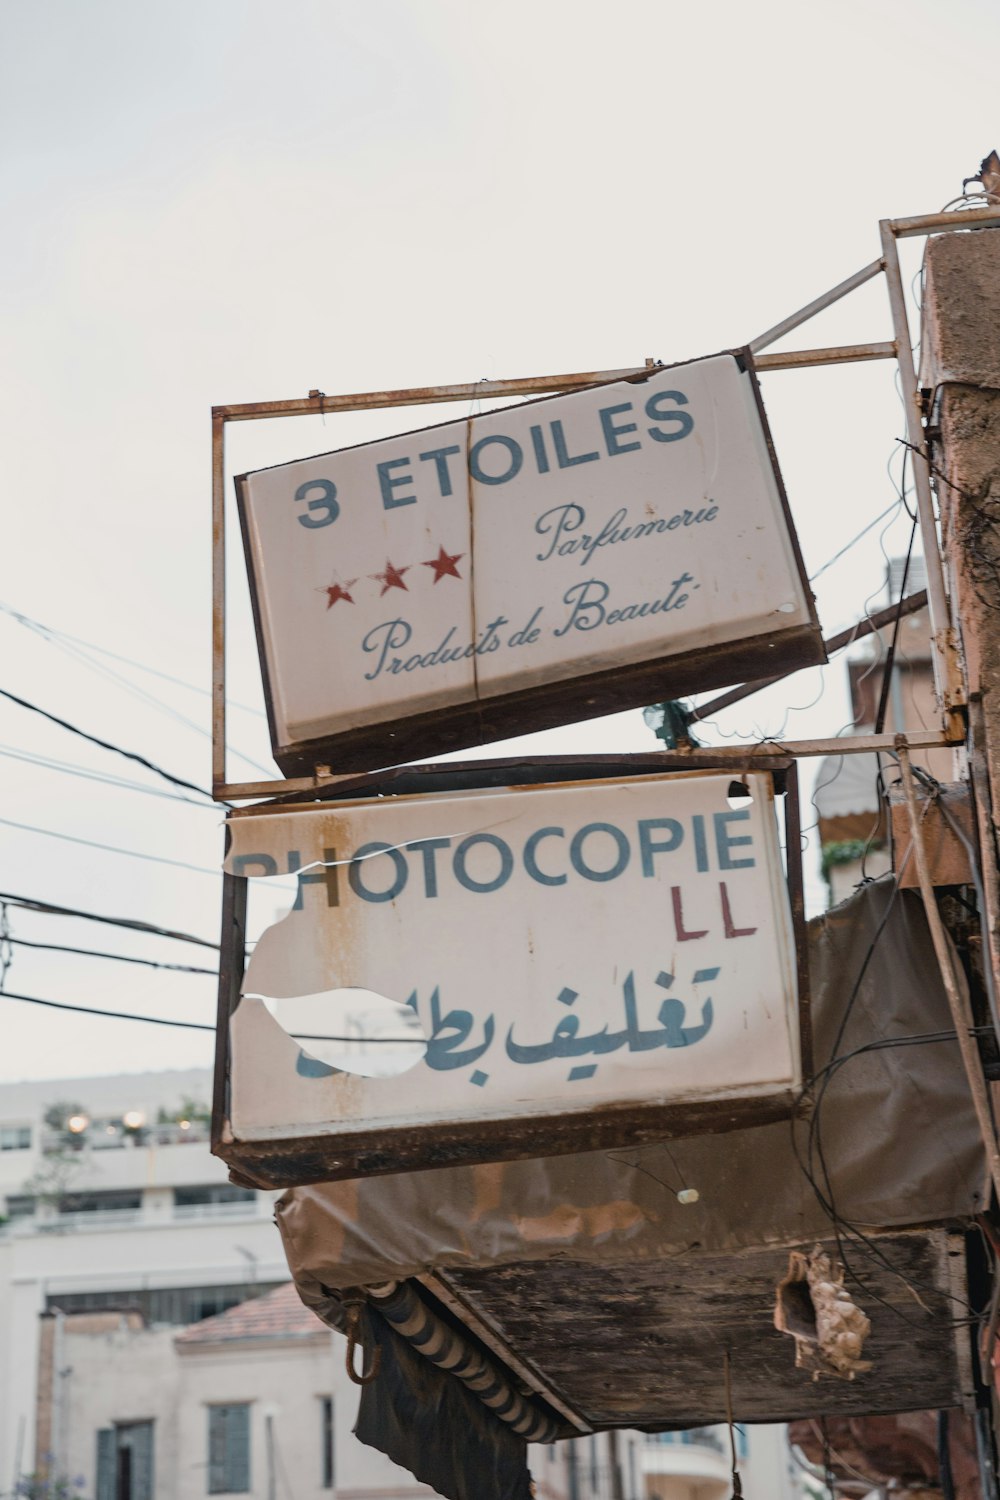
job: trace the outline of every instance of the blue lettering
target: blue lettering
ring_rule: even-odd
[[[679,391],[662,391],[654,394],[647,401],[644,408],[646,416],[654,421],[675,424],[677,430],[665,431],[660,427],[649,427],[649,434],[656,442],[669,442],[679,440],[685,437],[692,431],[694,424],[693,418],[689,413],[669,410],[661,410],[661,402],[675,402],[682,405],[688,405],[688,398]]]
[[[736,821],[748,821],[751,816],[749,808],[713,813],[716,846],[720,870],[727,870],[754,867],[756,863],[755,858],[733,859],[730,854],[730,849],[738,846],[753,844],[752,835],[732,836],[728,831],[726,824]]]
[[[577,832],[570,845],[570,859],[574,870],[585,878],[596,881],[608,881],[618,877],[628,866],[630,855],[630,848],[628,840],[622,831],[610,823],[597,822],[586,825]],[[587,837],[596,832],[608,833],[615,842],[617,849],[617,861],[606,870],[596,870],[583,862],[583,847]]]
[[[562,420],[553,420],[550,425],[557,462],[560,469],[592,461],[598,460],[600,456],[599,452],[594,451],[574,456],[568,454]]]
[[[536,521],[535,530],[540,535],[546,535],[552,531],[552,539],[547,551],[536,554],[536,560],[545,561],[561,546],[565,533],[571,533],[579,529],[585,519],[585,513],[581,506],[571,502],[546,510]]]
[[[615,415],[633,411],[633,403],[627,402],[600,409],[599,413],[608,454],[613,456],[641,449],[641,443],[637,441],[626,443],[620,441],[620,435],[638,431],[637,424],[633,422],[615,426],[612,419]]]
[[[683,827],[677,820],[667,818],[639,819],[638,824],[642,872],[645,877],[655,877],[654,855],[661,852],[670,852],[680,847],[683,840]],[[653,830],[669,830],[668,840],[655,842],[652,836]]]
[[[519,473],[523,463],[523,452],[520,446],[513,438],[500,434],[493,434],[483,438],[474,444],[469,453],[469,470],[473,479],[484,484],[495,485],[506,483]],[[497,475],[488,474],[482,468],[479,461],[481,452],[490,444],[501,446],[507,450],[509,457],[509,465],[506,471]]]
[[[374,903],[392,902],[401,892],[407,883],[408,871],[407,861],[399,849],[381,842],[369,842],[355,852],[348,867],[348,879],[353,892],[363,900]],[[363,883],[361,873],[363,866],[379,854],[387,854],[395,866],[395,877],[391,885],[384,891],[373,891]]]
[[[258,873],[263,878],[275,876],[279,873],[276,860],[267,854],[259,853],[248,854],[235,856],[233,860],[233,875],[243,877],[250,877],[250,867],[259,866]]]
[[[526,840],[523,857],[525,869],[531,878],[544,885],[555,886],[566,884],[568,878],[566,874],[550,875],[539,870],[536,860],[536,849],[542,839],[552,837],[565,838],[564,828],[556,826],[547,826],[536,831]]]
[[[362,650],[369,654],[379,652],[377,663],[373,670],[365,674],[365,680],[374,681],[386,667],[389,652],[399,650],[408,643],[412,635],[412,629],[405,620],[398,618],[373,627],[362,640]],[[379,636],[383,637],[380,645]],[[389,671],[395,670],[390,666]]]
[[[377,463],[377,469],[384,510],[415,503],[417,499],[416,495],[397,496],[392,493],[394,489],[413,482],[412,474],[408,473],[394,477],[390,475],[389,470],[409,465],[411,460],[407,457]]]
[[[450,847],[451,842],[450,838],[423,838],[405,844],[406,850],[417,850],[422,855],[425,892],[425,897],[434,898],[438,896],[436,861],[436,850]]]
[[[468,837],[458,846],[453,857],[453,870],[456,878],[465,889],[478,893],[490,893],[502,887],[510,877],[514,864],[513,854],[509,846],[497,836],[487,833],[479,833]],[[492,880],[483,882],[474,880],[468,873],[467,862],[469,851],[479,844],[484,844],[494,847],[500,855],[500,868],[498,873]]]
[[[319,491],[319,497],[307,501],[307,511],[321,513],[316,515],[298,514],[297,519],[300,525],[310,529],[316,529],[332,523],[340,515],[340,506],[336,499],[337,490],[334,483],[326,479],[318,479],[304,482],[296,489],[294,497],[296,501],[304,501],[311,491]]]
[[[531,435],[536,462],[539,473],[547,473],[551,469],[544,441],[542,429],[539,425],[532,425],[529,430]]]
[[[446,497],[453,495],[453,488],[448,463],[448,457],[460,453],[460,448],[457,444],[418,454],[421,462],[433,461],[436,466],[440,495]]]
[[[328,908],[339,906],[338,868],[336,863],[337,855],[334,849],[324,848],[324,865],[305,874],[298,874],[297,891],[292,910],[302,910],[304,906],[304,886],[313,883],[323,883],[326,887]],[[291,849],[288,853],[288,868],[290,873],[297,873],[301,868],[301,856],[299,851]]]
[[[705,817],[700,814],[694,814],[692,818],[692,823],[696,856],[696,867],[699,873],[706,873],[709,869],[705,823]]]
[[[608,585],[599,580],[591,579],[570,587],[563,596],[563,602],[572,606],[570,616],[563,626],[554,630],[554,636],[560,637],[566,634],[573,628],[585,631],[596,628],[604,623],[605,613],[602,602],[607,599],[610,591]]]

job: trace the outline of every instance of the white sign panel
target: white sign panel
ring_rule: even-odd
[[[705,685],[720,681],[719,645],[767,639],[811,635],[810,660],[822,660],[814,615],[768,443],[753,377],[732,354],[659,371],[638,383],[620,381],[241,476],[238,486],[276,747],[292,746],[399,719],[593,676],[616,668],[715,650]],[[757,675],[776,669],[773,655]]]
[[[693,772],[519,789],[391,798],[234,819],[227,870],[246,876],[300,874],[296,907],[264,933],[254,950],[231,1026],[231,1130],[237,1141],[333,1136],[342,1141],[353,1132],[582,1112],[620,1104],[755,1099],[786,1093],[800,1085],[794,949],[769,776],[745,778],[753,800],[729,805],[729,773]]]

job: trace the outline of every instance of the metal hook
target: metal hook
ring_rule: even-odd
[[[363,1362],[360,1374],[355,1368],[355,1350],[360,1345],[364,1359],[365,1350],[360,1328],[360,1303],[354,1303],[347,1306],[347,1344],[346,1365],[347,1373],[352,1383],[361,1386],[366,1386],[374,1382],[380,1372],[381,1358],[381,1349],[377,1347],[373,1350],[371,1368],[366,1374]]]

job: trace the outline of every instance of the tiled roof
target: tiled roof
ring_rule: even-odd
[[[301,1302],[293,1283],[289,1282],[261,1296],[244,1302],[226,1311],[191,1325],[175,1337],[178,1345],[254,1340],[304,1338],[326,1333],[326,1325]]]

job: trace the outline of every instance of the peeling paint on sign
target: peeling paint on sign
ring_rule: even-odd
[[[268,877],[298,872],[299,890],[291,911],[263,934],[254,951],[231,1025],[231,1126],[237,1139],[251,1140],[420,1124],[588,1110],[622,1102],[762,1098],[799,1086],[794,949],[769,776],[747,773],[748,800],[729,806],[730,774],[706,772],[351,802],[231,820],[230,874]]]

